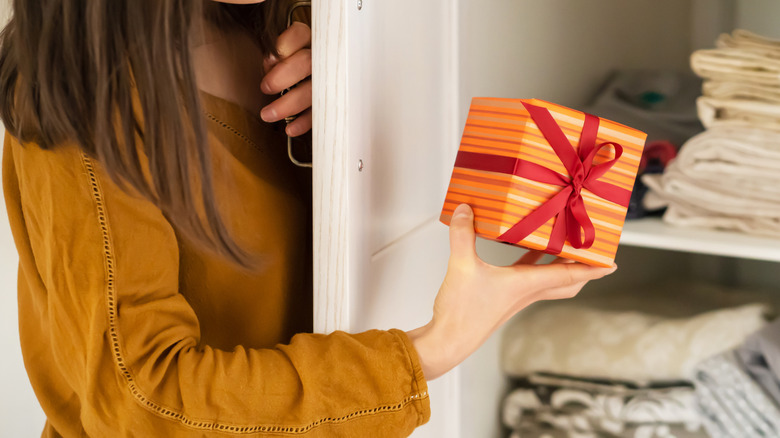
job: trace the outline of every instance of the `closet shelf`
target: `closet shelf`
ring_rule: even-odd
[[[626,245],[723,256],[780,262],[780,239],[732,232],[681,227],[666,224],[659,218],[645,218],[636,220],[626,220],[620,243]]]

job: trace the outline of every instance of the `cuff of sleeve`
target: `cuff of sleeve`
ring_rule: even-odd
[[[407,353],[409,359],[413,377],[412,384],[412,397],[414,397],[412,403],[417,409],[419,416],[418,426],[427,423],[431,417],[430,402],[427,384],[417,352],[408,336],[404,331],[396,329],[392,329],[388,331],[397,336],[401,341]]]

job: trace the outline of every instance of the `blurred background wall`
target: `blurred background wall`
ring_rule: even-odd
[[[40,436],[45,421],[45,417],[35,397],[24,369],[18,337],[16,285],[18,258],[10,231],[4,202],[0,202],[0,436],[24,438]],[[0,25],[4,27],[10,15],[10,0],[0,0]],[[4,129],[0,129],[0,139],[4,138]]]

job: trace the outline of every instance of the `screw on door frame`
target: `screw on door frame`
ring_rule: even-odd
[[[364,167],[364,166],[362,158],[358,163],[358,171],[361,173]]]
[[[363,0],[357,0],[357,6],[358,10],[362,10],[363,2]]]

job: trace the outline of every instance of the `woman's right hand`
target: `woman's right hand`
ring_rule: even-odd
[[[487,264],[476,255],[473,210],[467,205],[462,203],[454,212],[450,226],[450,256],[447,273],[435,300],[432,319],[428,324],[407,333],[418,354],[427,380],[432,380],[442,375],[463,361],[488,339],[491,334],[518,312],[536,301],[569,298],[574,297],[588,281],[600,278],[615,271],[617,267],[605,268],[588,266],[580,263],[567,263],[561,259],[548,265],[535,265],[543,254],[537,251],[530,251],[512,266],[500,267]]]

